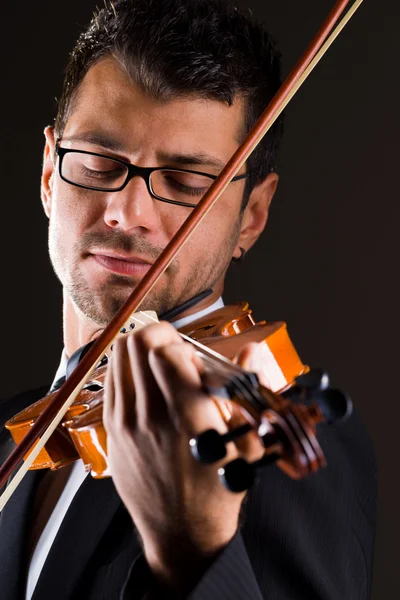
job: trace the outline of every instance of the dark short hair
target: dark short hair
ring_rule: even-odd
[[[102,58],[110,55],[121,62],[133,80],[152,96],[165,100],[192,95],[225,102],[230,106],[238,95],[244,98],[246,110],[243,132],[244,138],[280,86],[280,56],[270,35],[251,15],[241,11],[228,0],[113,0],[106,0],[105,7],[96,12],[87,30],[80,35],[67,64],[63,89],[59,102],[55,126],[57,136],[61,137],[80,85],[89,69]],[[276,155],[282,128],[282,117],[275,124],[248,161],[247,168],[250,174],[245,196],[275,168]]]

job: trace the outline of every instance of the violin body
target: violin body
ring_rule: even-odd
[[[81,391],[78,397],[68,410],[61,425],[58,426],[44,448],[42,449],[31,467],[31,470],[50,468],[55,470],[64,466],[80,458],[71,439],[63,425],[66,422],[90,409],[93,403],[97,403],[100,399],[99,394],[101,394],[106,371],[106,367],[100,367],[96,372],[96,377],[90,383],[95,382],[101,384],[101,390],[94,392],[90,389],[86,388]],[[5,426],[10,432],[15,443],[19,444],[36,421],[39,416],[56,395],[58,391],[54,391],[25,409],[16,415],[7,422]]]
[[[256,323],[246,301],[221,308],[183,327],[179,331],[229,359],[233,359],[247,342],[261,343],[265,349],[265,374],[272,392],[280,393],[289,388],[297,377],[307,372],[308,368],[301,361],[288,335],[286,324],[282,322],[267,323],[264,321]],[[34,462],[31,469],[50,468],[54,470],[62,467],[82,457],[86,469],[96,478],[109,477],[107,458],[107,445],[106,434],[102,420],[104,386],[107,364],[97,368],[74,402],[68,410],[64,418]],[[6,427],[10,432],[16,444],[21,441],[50,401],[58,392],[53,392],[19,413],[6,423]],[[229,420],[229,411],[224,411],[224,417]]]

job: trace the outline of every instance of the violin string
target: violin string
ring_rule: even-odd
[[[180,337],[192,345],[193,345],[199,349],[198,354],[202,356],[206,355],[214,358],[220,363],[227,367],[232,371],[234,371],[238,374],[247,374],[247,371],[239,365],[232,362],[227,358],[221,354],[205,346],[199,341],[184,334],[178,331]],[[146,314],[145,317],[153,322],[159,322],[155,318],[150,315]],[[136,313],[131,316],[132,320],[137,320],[142,323],[144,322],[136,318]],[[141,314],[141,311],[138,312]]]
[[[196,352],[203,360],[208,361],[212,368],[212,373],[216,375],[216,372],[223,377],[223,382],[225,386],[228,384],[234,388],[238,396],[253,407],[259,413],[269,407],[266,403],[264,397],[254,385],[249,381],[249,372],[238,364],[234,363],[221,354],[205,346],[200,342],[178,331],[181,338],[197,348]],[[143,313],[139,310],[139,314],[144,314],[145,319],[145,321],[158,322],[158,320],[148,314]],[[131,320],[136,320],[142,324],[145,324],[135,314],[131,316]],[[267,390],[272,394],[272,390]]]

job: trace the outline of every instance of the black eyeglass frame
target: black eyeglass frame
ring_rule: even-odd
[[[118,192],[125,188],[131,179],[136,176],[142,177],[146,184],[150,196],[157,200],[172,204],[191,208],[195,208],[197,204],[181,202],[168,199],[159,196],[153,191],[151,183],[151,174],[155,171],[168,170],[166,171],[188,173],[205,176],[215,181],[218,176],[202,172],[190,170],[172,168],[168,167],[140,167],[116,158],[101,154],[77,149],[69,149],[60,147],[57,141],[56,148],[56,153],[59,157],[59,175],[62,180],[74,186],[95,191],[106,192]],[[64,156],[69,153],[77,153],[90,155],[111,160],[120,164],[127,168],[127,173],[126,178],[123,184],[116,188],[98,188],[76,183],[67,179],[62,173],[62,165]],[[249,173],[244,174],[236,176],[230,181],[233,182],[247,178]]]

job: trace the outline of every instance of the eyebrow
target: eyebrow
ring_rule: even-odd
[[[195,165],[206,166],[210,166],[222,170],[226,163],[215,157],[202,152],[186,154],[176,153],[169,154],[162,151],[159,155],[160,161],[181,166]],[[78,141],[99,146],[110,151],[126,153],[126,147],[115,139],[103,135],[98,133],[84,133],[62,138],[63,142],[73,142]]]
[[[160,157],[161,161],[170,162],[181,166],[194,165],[199,165],[215,167],[221,169],[225,166],[225,163],[215,157],[213,157],[204,153],[194,154],[174,154],[160,153]]]
[[[96,145],[108,150],[121,152],[126,150],[123,145],[116,140],[97,133],[83,133],[67,137],[63,137],[61,141],[68,142],[66,141],[72,142],[79,141]]]

